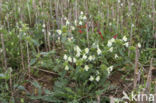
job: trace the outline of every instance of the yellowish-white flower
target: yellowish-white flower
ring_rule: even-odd
[[[71,62],[72,62],[72,58],[70,57],[68,57],[68,61]]]
[[[149,19],[150,18],[153,16],[149,15]]]
[[[55,31],[60,35],[62,34],[62,31],[60,30]]]
[[[141,44],[139,43],[138,42],[138,47],[141,48]]]
[[[80,57],[81,53],[80,55],[80,52],[77,52],[76,57]]]
[[[97,76],[96,79],[97,82],[101,81],[100,80],[100,76]]]
[[[80,52],[81,52],[81,50],[79,46],[75,46],[74,49],[75,51]]]
[[[93,56],[89,56],[88,60],[89,58],[89,61],[91,61],[93,60]]]
[[[123,6],[123,3],[121,3],[121,6]]]
[[[115,59],[119,58],[118,57],[117,53],[116,55],[115,53]]]
[[[80,20],[79,25],[82,25],[82,21],[81,22]]]
[[[90,76],[89,80],[92,81],[94,80],[94,77],[92,76]]]
[[[69,25],[70,23],[67,19],[66,21],[66,25]]]
[[[74,21],[75,25],[77,25],[77,20]]]
[[[110,21],[109,26],[112,26],[112,23]]]
[[[69,68],[66,64],[65,69],[67,72],[69,69]]]
[[[113,66],[111,66],[107,69],[111,72],[113,70]]]
[[[83,15],[84,14],[82,10],[80,14]]]
[[[45,32],[45,29],[42,29],[42,32]]]
[[[48,31],[48,35],[51,36],[51,33],[49,32]]]
[[[86,64],[84,68],[86,72],[87,71],[89,70],[89,66],[87,65]]]
[[[76,61],[76,58],[73,58],[73,62],[76,63],[77,59]]]
[[[96,75],[99,75],[100,74],[99,71],[96,71]]]
[[[127,48],[129,45],[129,43],[127,42],[124,44]]]
[[[111,47],[112,46],[112,42],[109,40],[107,44],[108,47]]]
[[[113,52],[113,47],[112,47],[108,50],[111,52]]]
[[[64,58],[65,61],[66,59],[67,61],[68,57],[65,53]]]
[[[114,41],[115,43],[115,39],[113,38],[109,41],[113,43]]]
[[[126,42],[127,41],[127,37],[125,36],[121,39]]]
[[[71,30],[75,30],[75,27],[73,26],[71,26]]]
[[[42,26],[44,29],[46,27],[44,23]]]
[[[85,16],[83,16],[83,20],[86,20],[88,18]]]
[[[64,20],[67,20],[67,17],[64,17]]]
[[[84,54],[82,58],[82,59],[86,60],[84,59],[87,59],[87,56]]]
[[[89,53],[89,49],[87,48],[85,48],[85,53],[88,54]]]
[[[97,43],[96,48],[99,48],[99,45]]]
[[[99,56],[102,52],[98,47],[97,52],[97,53]]]
[[[134,27],[134,24],[133,24],[130,26]]]
[[[0,53],[4,52],[2,51],[4,50],[0,48]]]

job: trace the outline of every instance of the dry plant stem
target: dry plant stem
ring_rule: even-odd
[[[1,34],[1,42],[3,51],[4,63],[4,67],[6,71],[7,69],[7,62],[6,51],[5,47],[3,34],[1,32],[0,36]]]
[[[155,28],[155,12],[154,14],[155,10],[155,0],[152,0],[152,11],[153,17],[152,15],[153,27],[153,38],[155,34],[155,38],[156,37]],[[154,43],[153,48],[156,48],[156,40],[154,39]]]
[[[117,1],[117,15],[118,13],[117,18],[117,30],[119,27],[119,23],[120,13],[119,15],[120,12],[119,7],[120,5]]]
[[[30,55],[29,50],[29,46],[28,42],[26,42],[27,50],[27,58],[28,68],[28,72],[30,78]]]
[[[50,51],[51,50],[50,39],[51,34],[50,31],[50,24],[48,22],[47,29],[48,27],[47,32],[48,30],[47,36],[47,40],[48,50]],[[49,20],[49,22],[50,22],[50,21]],[[50,34],[49,35],[49,33],[50,33]]]
[[[56,19],[57,27],[60,28],[59,21],[59,12],[58,8],[59,0],[55,0],[55,13]]]
[[[136,89],[137,85],[138,77],[138,65],[139,53],[138,46],[136,46],[136,50],[135,61],[135,66],[134,70],[135,68],[134,73],[134,78],[133,89]]]
[[[150,91],[151,81],[152,76],[152,72],[153,66],[152,67],[153,62],[152,64],[153,59],[153,57],[150,62],[150,66],[148,75],[146,85],[145,93],[148,93],[149,95]]]
[[[22,64],[21,62],[23,70],[25,70],[24,60],[23,49],[22,42],[20,38],[20,48],[21,56],[21,60]]]
[[[48,0],[50,1],[50,19],[54,19],[53,15],[53,11],[51,10],[53,10],[52,5],[52,0]],[[52,44],[52,49],[55,49],[55,34],[53,33],[52,35],[53,39]],[[53,20],[52,22],[52,26],[53,32],[54,32],[54,25],[55,27]]]
[[[132,44],[132,42],[133,38],[132,40],[133,34],[133,28],[131,24],[130,38],[130,47]],[[129,56],[131,52],[130,53],[130,48],[128,51],[128,56]]]
[[[55,75],[59,75],[57,73],[50,71],[38,68],[34,68],[34,69],[47,73]]]
[[[110,98],[110,103],[115,103],[113,96],[108,97]]]
[[[101,103],[100,100],[101,102],[100,97],[100,96],[97,96],[97,103]]]
[[[89,48],[89,39],[88,26],[88,21],[86,24],[86,28],[87,36],[86,34],[87,38],[88,46]]]

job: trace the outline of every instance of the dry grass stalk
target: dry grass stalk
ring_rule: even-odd
[[[5,47],[3,34],[1,32],[0,36],[1,34],[1,41],[3,53],[4,59],[4,67],[6,71],[7,68],[7,62],[6,51]]]
[[[152,75],[152,71],[153,67],[152,64],[153,58],[152,58],[150,63],[150,67],[147,79],[145,92],[149,94],[150,90],[151,83]]]
[[[139,53],[138,46],[136,46],[136,52],[135,61],[135,65],[134,76],[134,80],[133,89],[136,89],[137,85],[138,77],[138,72],[139,74],[138,69],[138,65]]]

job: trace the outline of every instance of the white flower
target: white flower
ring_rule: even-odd
[[[65,70],[68,71],[69,69],[69,67],[67,66],[65,66]]]
[[[70,57],[68,57],[68,61],[71,62],[72,62],[72,58]]]
[[[86,72],[87,71],[89,70],[89,66],[87,65],[86,64],[84,68]]]
[[[108,50],[111,52],[113,52],[113,47],[112,47]]]
[[[109,25],[110,26],[113,24],[110,22]]]
[[[89,80],[92,81],[94,80],[94,77],[92,76],[90,76]]]
[[[133,24],[130,26],[134,27],[134,24]]]
[[[75,27],[73,26],[71,26],[71,30],[75,30]]]
[[[73,62],[76,63],[77,59],[76,61],[76,58],[73,58]]]
[[[64,17],[64,20],[67,20],[67,17]]]
[[[127,48],[129,45],[129,43],[127,42],[124,44]]]
[[[79,46],[75,46],[77,47],[74,47],[74,50],[78,52],[81,52],[81,48],[80,50]]]
[[[99,75],[100,74],[99,71],[96,71],[96,75]]]
[[[51,34],[49,31],[48,33],[49,37]]]
[[[153,16],[149,15],[149,19],[150,18]]]
[[[97,76],[96,79],[97,82],[99,82],[100,78],[100,76]]]
[[[87,56],[84,54],[82,58],[82,59],[86,60],[84,59],[87,59]]]
[[[82,25],[82,21],[81,22],[80,20],[79,25]]]
[[[113,70],[113,66],[111,66],[108,68],[108,72],[109,70],[110,72]]]
[[[119,58],[118,57],[117,53],[116,55],[115,53],[115,59]]]
[[[77,52],[76,57],[80,57],[80,52]]]
[[[60,30],[55,31],[60,35],[62,34],[62,31]]]
[[[44,29],[46,27],[44,23],[42,26]]]
[[[113,43],[114,41],[115,43],[115,39],[113,38],[109,41]]]
[[[93,59],[92,55],[91,57],[90,55],[88,59],[90,60],[88,61],[90,61],[94,60]]]
[[[85,16],[84,15],[83,20],[86,20],[88,18]]]
[[[74,21],[75,25],[77,25],[77,20]]]
[[[2,51],[4,50],[0,48],[0,53],[4,52]]]
[[[83,15],[84,14],[82,10],[80,14]]]
[[[122,1],[118,0],[118,4],[119,3]]]
[[[87,48],[85,48],[85,53],[88,54],[89,53],[89,49]]]
[[[127,41],[127,37],[125,36],[121,39],[126,42]]]
[[[70,23],[67,19],[66,24],[67,25],[71,24]]]
[[[64,60],[67,60],[68,58],[66,54],[64,56]]]
[[[108,47],[111,47],[112,46],[112,42],[109,40],[107,44]]]
[[[99,47],[98,43],[96,46],[95,42],[93,45],[97,47],[95,48],[99,48]]]
[[[138,42],[138,47],[141,48],[141,44],[139,43]]]
[[[97,52],[97,53],[99,56],[102,52],[98,47]]]
[[[42,29],[42,32],[45,32],[45,29]]]
[[[121,3],[121,6],[123,6],[123,3]]]

